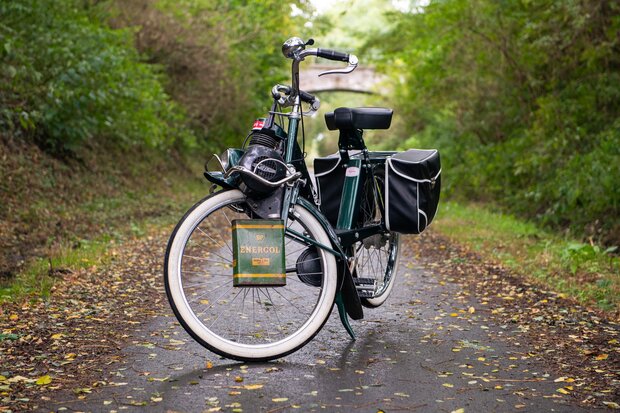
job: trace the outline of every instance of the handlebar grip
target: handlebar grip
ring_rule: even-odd
[[[322,49],[318,48],[317,51],[317,56],[320,57],[331,60],[337,61],[348,62],[349,60],[349,54],[340,52],[334,50],[326,49]]]
[[[301,101],[311,104],[312,104],[315,102],[316,98],[315,96],[307,92],[300,90],[299,89],[299,94]]]

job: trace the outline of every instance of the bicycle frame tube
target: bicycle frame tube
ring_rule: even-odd
[[[341,230],[347,230],[351,229],[353,223],[358,213],[359,207],[359,190],[362,172],[362,159],[349,159],[347,165],[345,179],[343,187],[343,192],[341,196],[341,200],[339,213],[337,221],[336,229]]]

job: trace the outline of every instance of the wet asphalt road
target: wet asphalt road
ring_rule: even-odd
[[[474,297],[463,294],[459,286],[417,266],[405,242],[396,286],[384,307],[365,311],[365,320],[352,322],[358,340],[351,340],[340,323],[336,309],[321,332],[307,345],[297,352],[275,362],[245,364],[222,359],[198,345],[181,329],[170,310],[138,326],[127,342],[121,362],[111,363],[102,379],[106,384],[82,395],[82,400],[68,393],[40,411],[145,412],[280,412],[284,411],[429,412],[575,412],[588,411],[571,403],[570,398],[557,392],[562,383],[553,382],[557,375],[527,356],[529,345],[513,325],[497,325],[486,319],[491,310]]]

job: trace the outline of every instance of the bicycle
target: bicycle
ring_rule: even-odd
[[[441,173],[438,151],[370,152],[364,143],[363,131],[369,129],[389,129],[393,110],[384,108],[339,108],[325,116],[328,129],[339,130],[339,152],[333,156],[315,159],[316,186],[310,176],[298,138],[299,129],[303,132],[303,118],[317,111],[320,105],[319,98],[299,89],[299,65],[305,58],[313,56],[346,63],[346,68],[331,70],[322,74],[346,74],[354,70],[359,62],[355,55],[319,48],[307,48],[315,42],[292,37],[282,45],[284,57],[292,59],[292,85],[274,85],[271,92],[273,101],[268,117],[256,120],[242,148],[231,148],[215,158],[218,170],[206,166],[204,176],[213,184],[212,193],[194,205],[184,216],[173,231],[167,247],[164,268],[165,287],[170,304],[179,322],[192,337],[206,348],[224,357],[244,361],[264,361],[282,357],[301,348],[317,334],[328,319],[335,303],[346,331],[355,338],[349,319],[363,319],[363,307],[373,308],[382,305],[390,295],[397,273],[401,233],[419,233],[431,222],[437,208]],[[404,181],[410,187],[414,182],[418,189],[401,191]],[[419,211],[415,217],[410,214],[414,206]],[[305,113],[302,104],[310,105]],[[288,120],[287,131],[282,126]]]

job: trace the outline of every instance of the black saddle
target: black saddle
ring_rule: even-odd
[[[336,109],[332,112],[326,113],[325,118],[326,124],[329,130],[334,130],[338,129],[342,130],[359,129],[387,129],[390,127],[393,110],[388,108],[350,108],[342,107]]]

